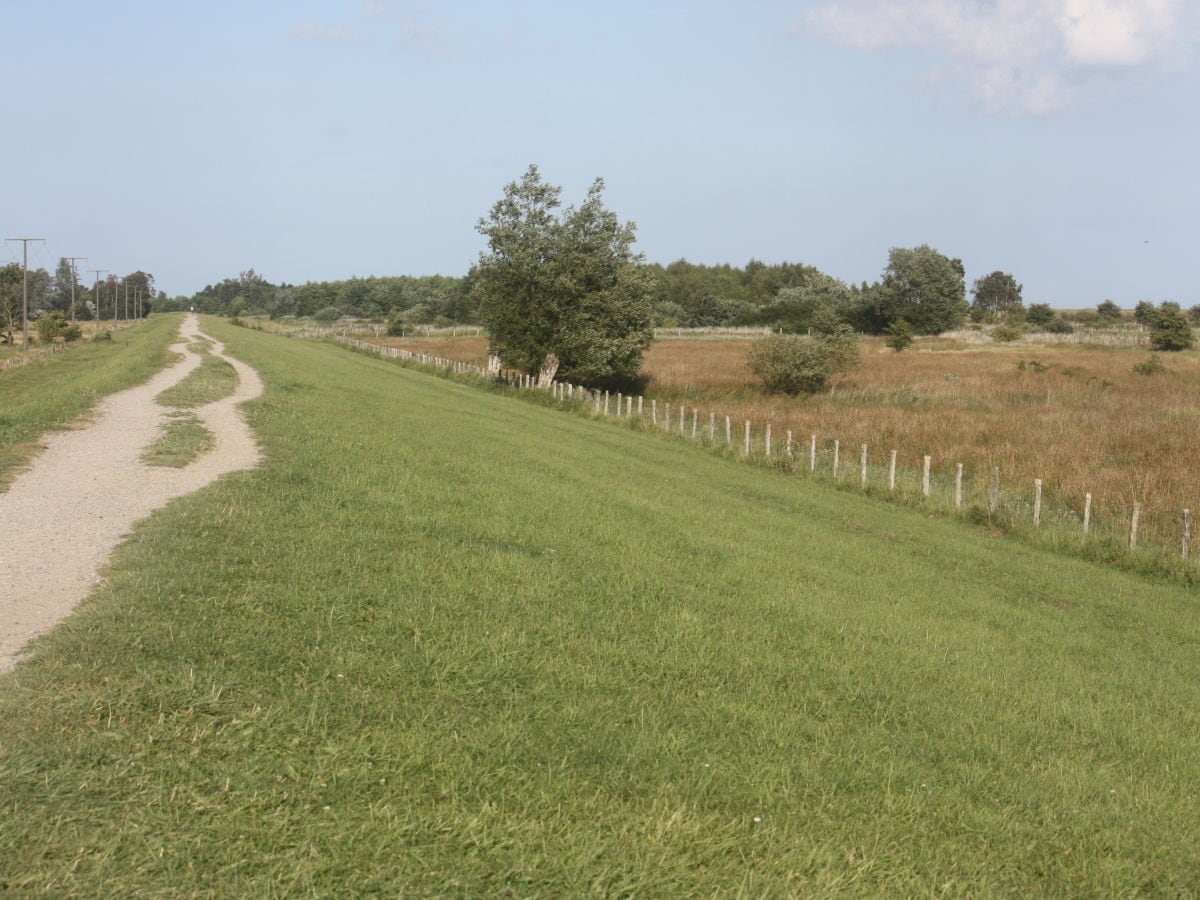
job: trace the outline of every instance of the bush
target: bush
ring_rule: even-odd
[[[1026,312],[1026,321],[1029,325],[1039,327],[1046,326],[1057,317],[1048,303],[1037,303],[1029,306]]]
[[[342,312],[337,307],[327,307],[321,309],[314,313],[313,318],[315,321],[329,323],[336,321],[342,316]]]
[[[1166,373],[1168,370],[1157,356],[1150,356],[1145,360],[1132,366],[1132,372],[1145,376],[1151,376]]]
[[[1074,331],[1074,327],[1064,319],[1058,316],[1054,316],[1042,326],[1045,332],[1056,334],[1072,334]]]
[[[897,352],[901,352],[911,345],[914,339],[912,329],[905,319],[901,318],[892,323],[887,329],[889,336],[886,340],[886,345]]]
[[[1023,335],[1022,329],[1014,325],[1003,325],[997,326],[990,331],[990,336],[994,341],[1001,342],[1012,342],[1020,339]]]
[[[398,310],[392,312],[387,321],[386,333],[390,336],[404,336],[405,330],[407,323],[402,313]]]
[[[1180,308],[1178,304],[1164,302],[1157,311],[1150,327],[1150,341],[1153,349],[1164,351],[1180,351],[1192,348],[1195,343],[1195,336],[1188,317]]]
[[[82,336],[82,330],[80,326],[76,324],[72,324],[63,329],[61,333],[64,341],[68,343],[79,340]]]
[[[67,324],[64,315],[57,311],[43,313],[36,321],[36,327],[39,339],[43,343],[49,344],[65,330]]]
[[[1106,300],[1097,305],[1096,312],[1100,319],[1107,324],[1116,324],[1121,322],[1123,318],[1123,314],[1121,308],[1111,300]]]
[[[831,335],[776,335],[755,341],[750,350],[748,366],[753,373],[760,378],[768,392],[794,396],[801,393],[814,394],[826,389],[834,374],[858,364],[858,340],[849,329],[844,328]]]

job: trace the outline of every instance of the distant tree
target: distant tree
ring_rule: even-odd
[[[887,325],[903,317],[918,334],[937,334],[955,327],[963,322],[968,312],[964,281],[965,273],[961,260],[948,258],[928,245],[913,248],[893,248],[889,254],[889,262],[880,285],[882,304],[887,316]]]
[[[22,327],[22,268],[17,262],[0,267],[0,331],[8,344],[13,344],[14,329]]]
[[[1007,318],[1022,308],[1022,285],[1018,284],[1013,276],[1001,271],[995,271],[976,280],[973,285],[971,311],[972,317],[980,321],[988,321],[1000,318]]]
[[[1110,324],[1119,323],[1123,318],[1123,314],[1121,308],[1111,300],[1107,299],[1097,305],[1096,311],[1103,324]]]
[[[833,277],[815,270],[798,284],[781,289],[772,303],[761,308],[760,321],[780,327],[787,332],[804,333],[812,327],[814,319],[824,311],[831,313],[838,321],[843,321],[852,299],[851,290],[845,283]]]
[[[829,335],[775,335],[757,340],[751,346],[747,366],[762,382],[768,392],[794,396],[801,393],[813,394],[825,390],[834,375],[857,364],[859,357],[858,339],[848,327],[843,326],[837,333]]]
[[[1048,303],[1037,303],[1030,305],[1026,311],[1026,322],[1030,325],[1036,327],[1042,327],[1048,325],[1051,321],[1055,319],[1055,313]]]
[[[903,319],[898,319],[889,326],[887,330],[889,335],[885,344],[896,352],[901,352],[909,347],[915,341],[911,326]]]
[[[42,313],[35,322],[40,343],[48,344],[64,332],[67,326],[67,322],[63,313],[55,310]]]
[[[1135,305],[1134,312],[1134,318],[1137,323],[1142,325],[1148,327],[1152,324],[1157,311],[1152,303],[1148,301],[1140,301]]]
[[[1178,303],[1164,302],[1156,311],[1150,326],[1150,340],[1152,349],[1166,351],[1180,351],[1192,348],[1195,343],[1195,337],[1189,317],[1181,309]]]
[[[1059,316],[1055,315],[1047,322],[1042,327],[1046,332],[1054,334],[1070,334],[1074,332],[1074,328],[1071,323]]]
[[[1200,304],[1191,306],[1188,312],[1188,314],[1194,324],[1200,325]]]
[[[559,211],[561,188],[545,183],[535,165],[531,165],[520,181],[507,184],[503,196],[476,227],[488,240],[488,250],[480,255],[471,290],[478,297],[480,316],[490,335],[490,349],[508,365],[523,372],[551,377],[558,372],[584,382],[637,376],[644,350],[653,338],[650,275],[633,249],[636,225],[622,222],[602,204],[603,179],[596,179],[580,206]]]

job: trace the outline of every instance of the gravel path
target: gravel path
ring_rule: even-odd
[[[179,343],[171,347],[185,356],[143,385],[107,397],[95,408],[94,423],[82,429],[57,432],[43,438],[46,448],[0,497],[0,555],[5,575],[0,582],[0,673],[12,668],[26,642],[60,622],[92,589],[111,554],[137,522],[172,499],[201,488],[225,473],[254,467],[261,457],[257,445],[236,405],[261,395],[263,385],[254,369],[225,355],[219,342],[209,351],[231,363],[239,375],[239,386],[232,396],[192,411],[215,437],[214,448],[184,468],[147,467],[139,460],[144,449],[158,438],[168,410],[154,402],[155,395],[176,383],[200,364],[202,358]],[[180,329],[184,341],[210,337],[201,333],[195,316],[187,316]]]

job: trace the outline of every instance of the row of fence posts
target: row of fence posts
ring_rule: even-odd
[[[590,402],[594,416],[609,417],[615,402],[616,417],[633,418],[636,398],[636,418],[645,418],[645,401],[643,397],[596,390],[556,380],[545,387],[557,402]],[[650,424],[668,433],[697,440],[705,436],[711,444],[718,444],[717,413],[710,411],[706,426],[700,426],[699,409],[693,407],[689,418],[687,405],[680,403],[673,421],[671,402],[664,403],[660,417],[658,399],[650,398],[649,405]],[[455,372],[490,377],[488,370],[476,365],[393,347],[386,347],[341,336],[338,341],[390,358],[399,358]],[[988,515],[993,518],[999,510],[1001,490],[1000,467],[993,467],[988,494]],[[516,389],[540,389],[537,380],[529,374],[506,372],[497,376]],[[1179,556],[1186,562],[1190,556],[1190,509],[1182,509]],[[1133,503],[1128,536],[1129,550],[1136,550],[1142,507],[1140,503]],[[1043,480],[1034,479],[1032,522],[1035,528],[1041,528]],[[932,495],[932,456],[924,455],[922,461],[921,493],[925,499]],[[860,487],[867,489],[869,481],[869,446],[865,443],[860,445],[859,470]],[[960,462],[955,467],[954,506],[957,511],[963,508],[964,465]],[[889,492],[896,491],[898,451],[891,449],[888,464],[887,484]],[[1082,527],[1083,535],[1091,534],[1093,494],[1085,493]],[[745,419],[741,445],[742,458],[749,458],[752,453],[752,422]],[[812,433],[808,447],[809,472],[817,473],[818,437]],[[833,439],[831,473],[836,480],[840,475],[841,440]],[[773,447],[772,424],[766,423],[763,433],[763,455],[771,460]],[[796,443],[793,432],[785,431],[784,453],[789,460],[795,461]],[[723,436],[726,448],[733,448],[732,418],[726,414],[723,418]]]

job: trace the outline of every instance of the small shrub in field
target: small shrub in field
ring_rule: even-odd
[[[750,350],[748,368],[761,379],[767,391],[792,396],[802,393],[813,394],[826,389],[833,376],[839,372],[852,367],[858,362],[858,339],[846,328],[829,335],[775,335],[755,341]]]
[[[886,340],[886,345],[897,352],[901,352],[911,345],[914,339],[912,327],[902,318],[896,321],[887,329],[889,336]]]
[[[342,311],[335,307],[327,307],[317,311],[313,315],[313,319],[318,322],[323,322],[328,323],[333,322],[342,317]]]
[[[1132,370],[1134,373],[1146,376],[1152,376],[1165,373],[1169,371],[1158,356],[1150,356],[1145,360],[1132,366]]]
[[[1150,341],[1153,349],[1167,351],[1180,351],[1192,348],[1195,343],[1195,336],[1188,317],[1177,304],[1164,302],[1157,311],[1150,326]]]
[[[1049,304],[1045,303],[1036,303],[1029,306],[1026,312],[1026,322],[1032,326],[1039,327],[1047,326],[1056,316]]]
[[[1074,331],[1074,327],[1064,319],[1058,316],[1054,316],[1047,322],[1043,326],[1043,330],[1048,333],[1059,334],[1072,334]]]
[[[82,336],[82,330],[78,324],[71,324],[62,330],[61,335],[66,343],[68,343],[79,340]]]
[[[388,318],[386,332],[390,336],[404,336],[407,323],[401,312],[395,310]]]
[[[37,320],[36,324],[39,340],[43,343],[50,343],[63,332],[67,325],[66,320],[62,313],[57,311],[43,313]]]
[[[1023,334],[1022,330],[1018,326],[1005,324],[994,327],[990,334],[991,338],[998,342],[1012,342],[1020,339]]]

